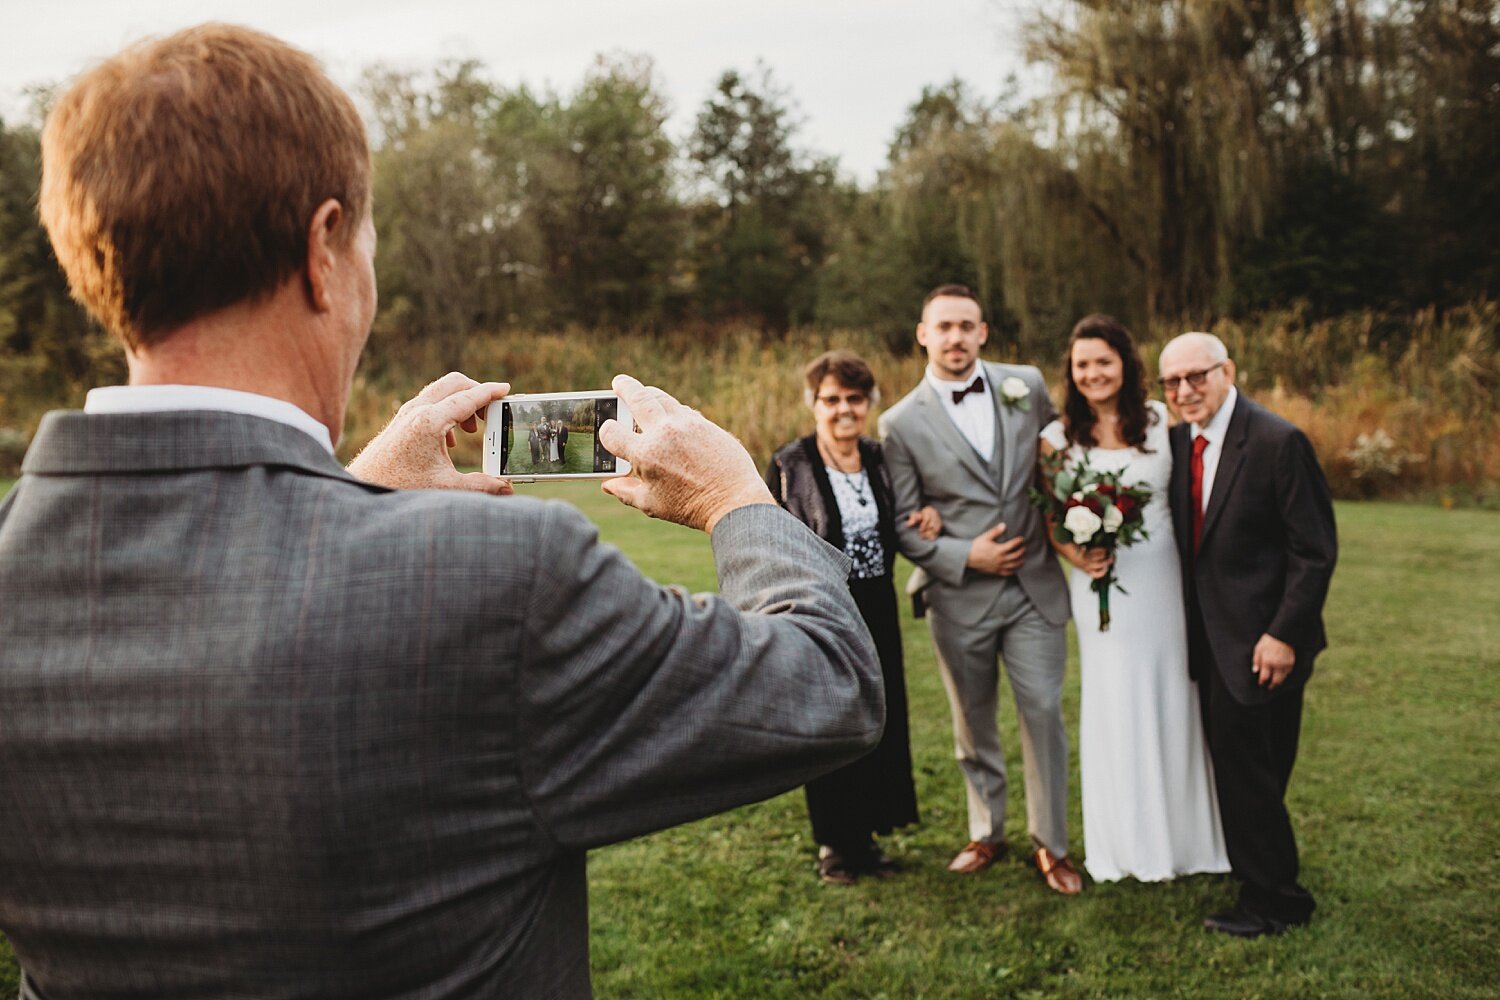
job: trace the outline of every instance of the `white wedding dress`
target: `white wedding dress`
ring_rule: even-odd
[[[1146,450],[1086,448],[1089,466],[1097,470],[1122,472],[1122,483],[1146,485],[1154,494],[1142,512],[1149,537],[1116,551],[1116,577],[1128,593],[1110,591],[1111,629],[1099,631],[1098,595],[1090,588],[1091,578],[1075,569],[1070,574],[1070,593],[1081,661],[1080,760],[1086,869],[1097,882],[1132,877],[1142,881],[1159,881],[1191,873],[1229,871],[1195,684],[1188,677],[1186,631],[1179,564],[1167,494],[1172,466],[1164,405],[1148,401],[1158,421],[1147,429]],[[1061,423],[1053,421],[1041,434],[1056,449],[1067,447]],[[1074,445],[1067,458],[1074,463],[1085,450]]]

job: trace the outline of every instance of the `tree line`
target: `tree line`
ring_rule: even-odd
[[[722,74],[684,138],[668,134],[669,104],[649,57],[601,56],[571,91],[497,85],[478,62],[448,62],[418,73],[373,66],[359,85],[373,143],[381,311],[373,346],[417,342],[454,367],[476,333],[578,327],[630,331],[761,329],[773,334],[806,325],[868,329],[904,343],[923,292],[944,280],[968,283],[984,298],[992,324],[1026,355],[1053,354],[1079,315],[1106,310],[1141,328],[1294,308],[1312,319],[1365,310],[1394,315],[1495,297],[1500,271],[1500,3],[1495,0],[1075,0],[1037,6],[1023,25],[1025,54],[1046,84],[1028,95],[1012,81],[990,97],[957,80],[924,88],[892,135],[886,164],[873,184],[859,186],[799,139],[796,101],[764,65]],[[0,123],[0,358],[12,382],[79,377],[109,363],[98,335],[70,302],[36,218],[37,126]]]

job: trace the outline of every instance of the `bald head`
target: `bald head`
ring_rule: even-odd
[[[1194,351],[1201,352],[1209,359],[1209,363],[1227,361],[1229,357],[1227,348],[1221,339],[1211,333],[1201,332],[1187,332],[1169,341],[1161,351],[1161,363],[1165,364],[1169,356],[1178,351]]]
[[[1162,350],[1158,366],[1167,401],[1179,418],[1201,427],[1206,425],[1224,404],[1234,383],[1235,367],[1223,342],[1213,334],[1201,332],[1189,332],[1174,338]]]

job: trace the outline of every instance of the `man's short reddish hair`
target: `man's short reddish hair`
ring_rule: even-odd
[[[40,214],[75,297],[109,330],[131,347],[152,344],[183,324],[227,306],[267,296],[306,264],[308,227],[318,205],[334,198],[345,208],[335,240],[352,240],[368,209],[371,159],[364,126],[353,103],[308,54],[261,32],[232,25],[208,24],[132,46],[80,77],[59,100],[43,128]]]

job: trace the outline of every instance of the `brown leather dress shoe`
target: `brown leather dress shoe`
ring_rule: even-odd
[[[1080,893],[1083,887],[1083,878],[1068,858],[1055,856],[1050,850],[1044,847],[1039,847],[1032,856],[1032,861],[1049,887],[1060,894],[1072,896]]]
[[[949,871],[962,874],[975,874],[993,865],[1006,852],[1006,845],[1002,842],[987,842],[971,841],[959,854],[955,856],[948,866]]]

